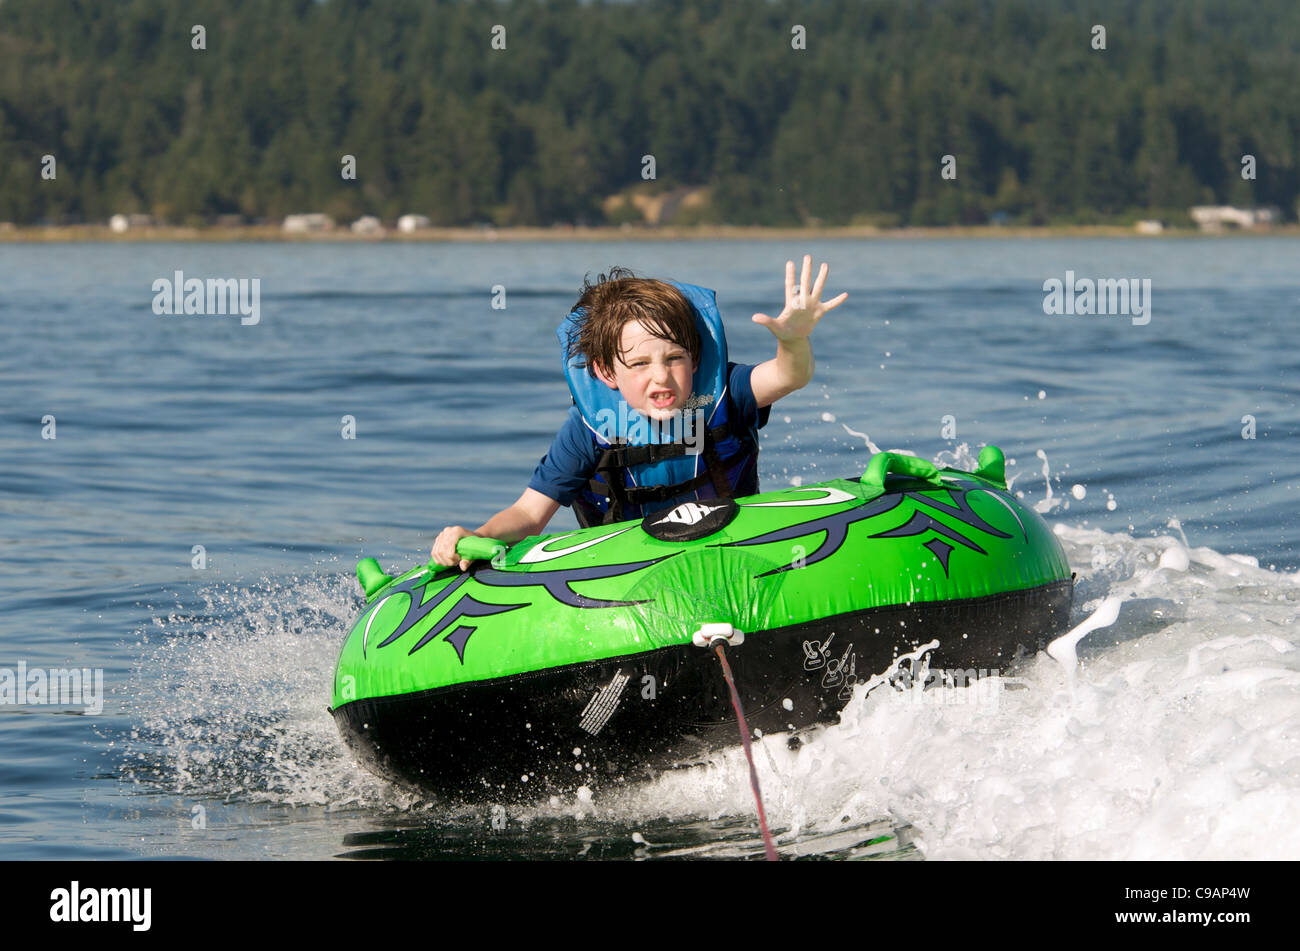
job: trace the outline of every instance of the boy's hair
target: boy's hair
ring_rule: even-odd
[[[570,330],[565,353],[566,363],[578,354],[589,373],[594,376],[593,367],[598,367],[612,375],[616,358],[622,360],[621,337],[624,324],[637,320],[650,334],[677,344],[687,350],[694,365],[699,363],[702,345],[692,306],[677,288],[661,281],[635,277],[630,270],[614,266],[607,274],[600,274],[595,285],[585,276],[582,294],[573,309],[583,311],[574,330]]]

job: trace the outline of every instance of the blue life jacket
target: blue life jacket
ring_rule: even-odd
[[[755,426],[745,426],[727,399],[728,368],[725,336],[714,290],[668,280],[684,295],[692,307],[701,339],[701,354],[693,379],[690,406],[667,424],[644,418],[626,404],[620,393],[591,374],[576,352],[568,360],[564,370],[575,403],[599,454],[596,475],[571,503],[582,527],[642,517],[688,500],[745,496],[758,493],[758,438]],[[563,348],[576,331],[585,315],[575,308],[556,331]],[[703,423],[702,439],[697,433],[696,423]]]

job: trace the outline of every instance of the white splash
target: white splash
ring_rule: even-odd
[[[783,733],[756,740],[755,751],[768,817],[783,855],[826,854],[857,856],[916,853],[930,859],[1278,859],[1300,855],[1300,574],[1262,569],[1254,557],[1193,546],[1175,519],[1171,535],[1141,537],[1058,523],[1054,529],[1077,573],[1075,632],[1089,614],[1106,618],[1108,604],[1125,603],[1111,625],[1075,642],[1072,678],[1044,653],[1002,678],[998,704],[917,703],[906,691],[858,687],[839,724],[807,733],[796,751]],[[482,806],[435,807],[362,771],[344,747],[325,708],[338,640],[360,604],[353,578],[336,569],[328,576],[207,592],[200,617],[160,617],[141,645],[140,675],[128,686],[126,705],[142,728],[126,754],[130,777],[167,792],[248,802],[410,815],[417,821],[484,823]],[[733,746],[696,767],[671,770],[640,786],[592,789],[509,812],[512,827],[549,829],[577,821],[579,830],[639,832],[647,855],[761,856],[744,753]],[[704,825],[705,843],[682,845],[683,833]]]

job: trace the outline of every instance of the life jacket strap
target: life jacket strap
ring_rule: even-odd
[[[707,468],[706,473],[711,479],[716,495],[720,498],[731,498],[734,494],[727,475],[727,471],[729,462],[739,457],[743,449],[735,454],[726,463],[720,458],[714,441],[706,436],[703,452]]]
[[[605,483],[592,480],[589,487],[595,494],[611,497],[614,502],[635,505],[661,502],[696,490],[711,483],[716,488],[717,484],[712,473],[706,471],[686,482],[673,485],[664,485],[633,487],[620,486],[616,483]],[[719,493],[719,497],[731,497],[724,475],[724,492]],[[612,521],[622,520],[616,518]]]
[[[621,521],[625,506],[662,502],[711,484],[718,498],[731,498],[735,495],[726,473],[730,466],[751,450],[752,446],[743,445],[727,459],[722,459],[716,447],[715,434],[726,435],[734,431],[735,427],[729,424],[706,432],[702,452],[706,466],[706,471],[682,483],[650,486],[626,486],[622,477],[620,461],[629,454],[644,449],[676,449],[675,455],[685,455],[683,444],[666,444],[610,449],[604,450],[595,470],[605,477],[604,482],[593,478],[588,485],[593,493],[610,498],[609,522]]]
[[[612,440],[612,447],[604,450],[597,467],[598,470],[610,468],[628,468],[639,465],[653,464],[688,454],[684,442],[637,445],[629,445],[623,440]],[[745,438],[748,434],[748,429],[731,419],[725,425],[706,430],[703,451],[707,452],[712,441],[719,441],[730,436]]]

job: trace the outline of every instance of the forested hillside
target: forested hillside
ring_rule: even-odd
[[[1182,216],[1195,203],[1273,204],[1293,218],[1300,184],[1300,8],[1296,0],[1096,0],[931,0],[788,2],[658,0],[636,3],[373,0],[0,0],[0,221],[99,221],[116,212],[143,212],[173,223],[197,223],[236,213],[250,220],[320,210],[341,218],[421,212],[438,224],[604,223],[612,219],[605,198],[644,184],[645,156],[654,156],[654,187],[705,186],[707,199],[689,210],[692,221],[744,224],[950,224],[998,220],[1063,223]],[[340,174],[344,155],[356,156],[355,181]],[[56,178],[41,178],[44,155],[55,156]],[[1254,179],[1241,177],[1243,155],[1254,156]],[[194,26],[201,25],[206,49],[194,49]],[[941,176],[945,154],[955,178]]]

